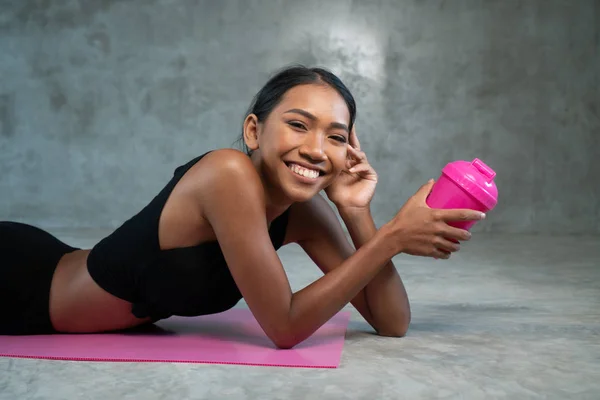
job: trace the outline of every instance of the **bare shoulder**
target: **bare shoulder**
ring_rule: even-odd
[[[218,149],[207,154],[195,165],[190,169],[188,180],[193,187],[193,191],[198,200],[202,203],[207,200],[217,198],[231,198],[233,195],[238,201],[240,196],[249,195],[256,199],[255,196],[262,197],[264,192],[261,179],[253,165],[251,159],[244,153],[235,149]]]
[[[238,150],[234,149],[219,149],[206,154],[193,168],[199,174],[210,176],[214,174],[219,176],[223,174],[233,178],[237,176],[248,177],[251,175],[258,175],[253,167],[250,157]]]
[[[252,199],[253,203],[247,206],[246,211],[257,218],[264,218],[265,210],[261,206],[264,202],[263,197],[262,182],[250,159],[245,153],[232,149],[213,150],[205,155],[188,170],[184,174],[173,190],[161,213],[159,228],[159,239],[162,249],[191,246],[207,241],[216,239],[214,218],[222,219],[222,214],[230,214],[240,197]]]
[[[215,150],[205,155],[204,160],[219,160],[218,163],[225,164],[234,163],[249,163],[251,166],[251,161],[249,156],[242,152],[236,149],[228,148],[221,149]]]

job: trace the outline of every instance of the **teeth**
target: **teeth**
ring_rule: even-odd
[[[319,172],[314,170],[308,169],[295,164],[291,164],[289,167],[292,171],[300,175],[313,179],[317,178],[319,176]]]

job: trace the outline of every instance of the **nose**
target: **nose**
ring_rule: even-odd
[[[326,158],[323,147],[323,135],[316,133],[308,133],[302,145],[299,149],[299,153],[304,156],[314,161],[324,161]]]

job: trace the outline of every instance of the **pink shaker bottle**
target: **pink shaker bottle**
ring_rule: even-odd
[[[496,206],[498,198],[498,190],[493,180],[496,174],[493,170],[482,161],[476,158],[471,163],[461,160],[449,163],[444,168],[441,175],[431,191],[426,201],[429,207],[441,209],[469,209],[481,211],[486,213],[490,211]],[[477,221],[454,221],[448,224],[468,231]]]

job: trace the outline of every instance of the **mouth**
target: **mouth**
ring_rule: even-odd
[[[286,165],[291,172],[298,177],[304,179],[302,180],[307,180],[312,181],[317,180],[321,176],[325,175],[325,172],[319,168],[313,167],[312,168],[307,166],[292,162],[285,162]]]

